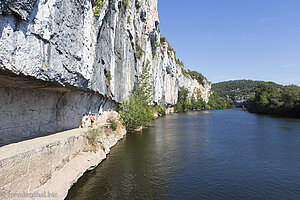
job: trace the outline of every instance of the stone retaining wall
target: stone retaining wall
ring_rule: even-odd
[[[120,128],[115,132],[107,132],[101,136],[101,144],[102,148],[99,148],[97,152],[84,152],[83,150],[88,142],[86,135],[89,129],[83,128],[66,131],[51,135],[4,146],[0,148],[0,199],[21,199],[19,198],[9,198],[9,194],[26,194],[30,193],[35,194],[53,194],[56,198],[42,198],[45,199],[64,199],[67,194],[68,190],[86,170],[90,169],[98,165],[102,160],[106,158],[106,154],[109,153],[111,147],[115,145],[126,133],[125,129]],[[102,124],[106,121],[105,116],[118,116],[117,112],[104,112],[102,119],[99,123]]]

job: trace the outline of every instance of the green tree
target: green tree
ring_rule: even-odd
[[[188,98],[189,90],[184,87],[180,87],[178,93],[178,97],[177,104],[175,106],[175,110],[178,112],[182,112],[186,111],[186,110],[188,106]]]
[[[190,110],[202,110],[207,109],[207,105],[205,101],[203,100],[200,89],[195,90],[192,96],[190,98],[188,89],[184,88],[185,87],[180,87],[178,93],[178,98],[177,102],[175,106],[175,110],[178,112],[182,112]]]
[[[146,63],[143,63],[143,67],[144,66],[141,74],[139,75],[136,89],[135,94],[141,98],[145,103],[150,104],[152,100],[153,94],[153,80],[152,75],[150,72],[151,69],[150,62],[148,59]]]
[[[206,109],[206,105],[207,105],[205,101],[203,100],[201,90],[199,89],[197,89],[195,93],[196,95],[196,105],[197,103],[196,109],[198,110],[202,110]]]
[[[293,85],[288,86],[274,85],[269,85],[266,83],[261,83],[255,88],[255,92],[252,94],[248,100],[248,109],[250,112],[270,114],[288,116],[300,117],[300,87]]]
[[[228,97],[231,101],[230,104],[236,103],[235,104],[235,106],[239,106],[243,105],[248,106],[246,105],[247,103],[246,102],[238,103],[234,101],[239,98],[247,98],[252,94],[254,93],[257,86],[261,84],[265,84],[276,88],[280,86],[279,85],[275,83],[271,82],[255,81],[249,80],[236,80],[234,81],[228,81],[212,84],[212,89],[217,95],[223,99],[227,99]]]
[[[224,98],[221,97],[215,93],[212,93],[209,99],[208,105],[208,109],[226,109],[233,108],[232,102],[228,97]]]
[[[132,93],[127,101],[126,99],[123,104],[119,107],[121,108],[120,112],[120,118],[123,124],[128,131],[133,131],[141,127],[147,127],[154,118],[154,109],[151,104],[153,93],[153,82],[152,77],[150,73],[150,62],[148,61],[144,66],[143,70],[138,79],[137,86],[133,95]]]

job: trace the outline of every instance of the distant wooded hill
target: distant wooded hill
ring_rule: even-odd
[[[250,112],[287,116],[300,117],[300,87],[295,85],[291,85],[287,86],[280,85],[273,82],[256,81],[248,80],[237,80],[235,81],[229,81],[212,84],[212,89],[214,92],[214,96],[218,99],[223,99],[222,104],[227,103],[227,109],[232,105],[239,106],[246,105]],[[219,102],[216,103],[220,104]]]
[[[256,81],[250,80],[236,80],[232,81],[220,82],[218,83],[212,84],[212,88],[219,96],[224,98],[227,97],[228,97],[233,100],[237,96],[245,96],[250,94],[254,92],[255,91],[255,87],[260,84],[263,83],[277,87],[281,86],[280,85],[273,82]]]
[[[245,105],[250,95],[251,94],[255,92],[255,88],[260,84],[264,83],[270,85],[270,86],[279,87],[280,85],[273,82],[254,81],[252,80],[235,80],[233,81],[228,81],[212,84],[212,90],[221,98],[225,98],[223,99],[229,98],[233,102],[230,102],[236,106],[238,106]]]

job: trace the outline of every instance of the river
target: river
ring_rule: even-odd
[[[130,133],[112,149],[108,157],[95,170],[85,173],[71,189],[66,200],[129,199],[192,199],[215,200],[293,200],[300,199],[300,120],[274,117],[263,115],[252,114],[240,109],[233,109],[175,114],[160,118],[153,122],[153,127],[146,129],[141,133]]]

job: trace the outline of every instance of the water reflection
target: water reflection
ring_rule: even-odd
[[[300,120],[276,118],[263,115],[251,114],[241,110],[222,110],[224,111],[194,112],[171,115],[155,120],[154,125],[140,133],[129,134],[113,148],[107,159],[93,171],[85,174],[71,190],[67,199],[93,200],[98,199],[225,199],[270,199],[279,200],[298,199],[300,195]]]

